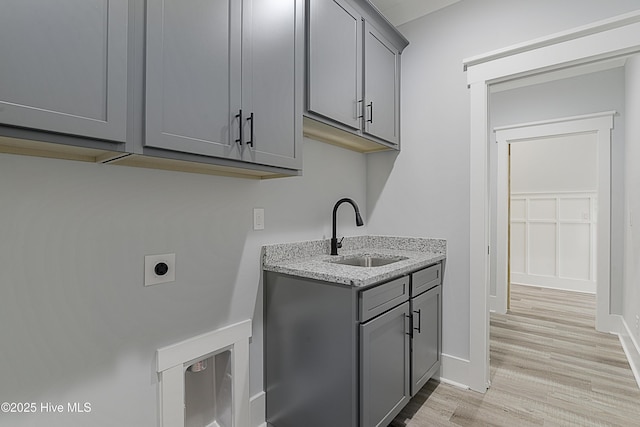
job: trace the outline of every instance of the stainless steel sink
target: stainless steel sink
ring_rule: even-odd
[[[328,259],[327,262],[330,262],[343,265],[355,266],[364,267],[377,267],[386,265],[400,261],[408,259],[407,257],[395,256],[397,257],[384,257],[372,255],[359,255],[355,256],[348,256],[344,258],[337,260]]]

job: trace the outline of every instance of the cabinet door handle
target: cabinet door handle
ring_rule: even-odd
[[[246,120],[250,122],[250,138],[246,143],[246,144],[252,146],[250,147],[254,147],[254,114],[252,111],[250,115]]]
[[[356,110],[357,108],[356,115],[357,113],[357,118],[364,118],[364,109],[360,106],[363,104],[364,100],[362,99],[357,101],[357,105]]]
[[[370,110],[370,115],[368,120],[367,121],[367,122],[372,123],[373,121],[373,101],[371,101],[367,106]]]
[[[418,326],[417,328],[413,327],[413,329],[417,330],[419,335],[421,332],[421,309],[418,310],[413,312],[416,313],[418,316]]]
[[[405,335],[410,335],[408,336],[413,337],[413,323],[412,325],[413,320],[411,315],[407,314],[405,314],[405,319],[407,319],[409,323],[410,327],[409,328],[409,332],[406,332],[406,321],[405,324]]]
[[[243,144],[243,126],[242,113],[242,109],[240,109],[238,114],[234,117],[238,119],[239,136],[240,137],[234,141],[238,143],[241,145]]]

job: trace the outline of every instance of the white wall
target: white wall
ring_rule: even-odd
[[[262,244],[331,237],[331,207],[342,196],[352,197],[359,203],[367,223],[365,192],[366,156],[306,139],[304,146],[304,176],[264,181],[258,181],[0,154],[0,402],[91,402],[91,413],[82,415],[0,414],[0,426],[110,426],[136,427],[157,425],[157,378],[155,374],[155,349],[254,316],[254,335],[251,345],[251,395],[262,391],[262,351],[260,281],[260,249]],[[143,255],[176,252],[176,282],[143,288]],[[366,233],[366,229],[356,228],[346,208],[337,231],[349,235]],[[252,231],[252,207],[265,207],[266,230]]]
[[[510,183],[511,191],[510,266],[511,282],[523,284],[592,293],[596,291],[595,274],[595,253],[597,190],[597,136],[593,133],[540,139],[510,144]]]
[[[512,193],[557,192],[595,191],[597,187],[597,141],[595,134],[564,136],[533,141],[520,142],[511,144],[511,169],[510,184]]]
[[[380,153],[369,156],[367,164],[368,178],[369,232],[441,237],[448,239],[448,257],[443,290],[443,350],[446,355],[464,359],[469,357],[469,200],[469,96],[462,64],[464,58],[575,27],[637,9],[638,0],[619,0],[615,1],[585,0],[518,2],[510,0],[465,0],[399,27],[411,43],[403,53],[402,110],[402,151],[399,155]]]
[[[625,233],[624,256],[625,264],[623,294],[623,318],[635,340],[636,352],[635,368],[640,368],[640,346],[640,330],[637,319],[640,313],[640,170],[638,163],[640,156],[640,95],[640,55],[627,61],[626,72],[626,81],[627,93],[626,104],[627,114],[634,120],[628,120],[625,159],[625,177],[626,181],[625,192]],[[636,371],[636,378],[640,383],[640,377]]]
[[[597,227],[596,216],[598,196],[596,192],[536,192],[511,194],[510,243],[509,247],[510,279],[512,283],[591,293],[596,293],[596,245]]]

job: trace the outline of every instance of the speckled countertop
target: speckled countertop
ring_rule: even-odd
[[[387,236],[359,236],[344,238],[338,256],[330,256],[330,239],[280,244],[262,246],[262,262],[263,270],[318,280],[360,287],[367,286],[400,276],[437,262],[446,258],[446,239],[436,239]],[[362,254],[384,257],[406,257],[406,259],[383,266],[375,267],[367,267],[351,266],[328,262]]]

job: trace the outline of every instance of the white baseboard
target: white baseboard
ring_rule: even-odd
[[[526,275],[526,274],[511,272],[511,283],[526,286],[531,286],[554,289],[595,294],[596,292],[596,285],[594,281],[579,280],[573,279],[566,279],[549,276]]]
[[[624,327],[622,332],[619,334],[619,338],[637,383],[640,388],[640,347],[638,342],[632,333],[628,325],[624,319],[622,320]]]
[[[449,384],[462,388],[468,389],[469,369],[470,360],[463,359],[453,356],[445,354],[442,354],[440,373],[440,381]]]
[[[500,314],[506,314],[507,310],[506,307],[506,303],[504,300],[501,304],[496,295],[489,295],[489,302],[490,312],[492,312]]]
[[[265,419],[266,417],[266,395],[264,391],[261,391],[250,398],[251,427],[267,427]]]

